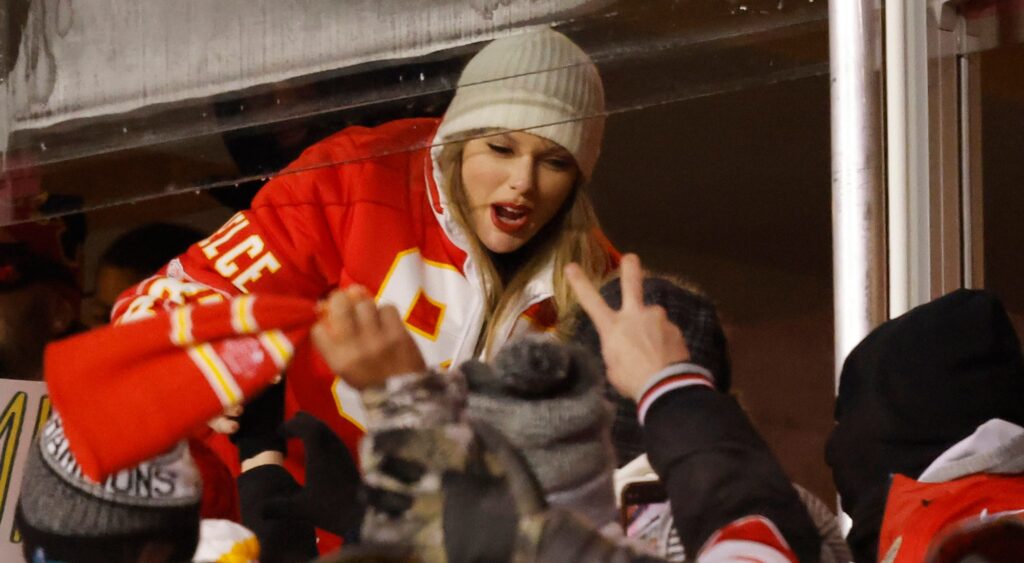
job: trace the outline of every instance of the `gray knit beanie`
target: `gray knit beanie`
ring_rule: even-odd
[[[176,551],[190,557],[195,550],[199,531],[199,512],[202,488],[199,472],[191,457],[186,443],[182,442],[167,453],[111,475],[104,483],[96,483],[85,478],[70,449],[59,416],[55,413],[44,428],[35,447],[31,448],[26,462],[16,516],[19,529],[24,539],[26,554],[50,560],[73,561],[96,561],[94,555],[131,542],[167,542],[176,546]]]
[[[491,366],[475,361],[465,362],[460,368],[465,375],[469,389],[466,418],[486,422],[504,434],[512,444],[521,450],[545,491],[548,500],[552,505],[570,508],[586,516],[599,526],[613,522],[616,516],[612,477],[614,455],[610,439],[611,408],[604,398],[599,369],[593,358],[583,348],[562,345],[542,335],[531,335],[511,342],[497,354]]]
[[[597,69],[587,55],[566,36],[547,28],[493,40],[470,60],[460,77],[457,90],[438,130],[438,140],[447,141],[461,133],[485,129],[524,130],[556,143],[572,153],[584,177],[591,177],[599,155],[605,120],[604,90]]]

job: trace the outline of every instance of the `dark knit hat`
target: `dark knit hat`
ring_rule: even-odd
[[[975,431],[978,426],[995,417],[1024,426],[1024,367],[1019,340],[1000,301],[988,291],[957,290],[879,326],[851,351],[843,366],[835,412],[836,424],[826,446],[826,460],[831,467],[845,510],[853,518],[853,528],[848,538],[856,558],[877,551],[877,538],[891,475],[898,473],[916,479],[941,453]]]
[[[485,422],[504,434],[512,444],[522,452],[552,505],[574,509],[599,525],[606,524],[616,516],[612,478],[614,455],[610,440],[611,408],[603,396],[603,384],[597,364],[590,353],[579,347],[563,345],[546,336],[534,335],[514,340],[499,351],[491,366],[475,361],[465,362],[459,369],[465,374],[469,390],[466,418]]]
[[[691,361],[709,370],[713,375],[715,388],[726,393],[731,386],[731,368],[726,339],[714,304],[710,299],[667,278],[648,275],[643,282],[643,302],[648,305],[659,305],[665,309],[668,319],[682,331],[691,355]],[[622,397],[609,384],[606,390],[616,409],[615,420],[612,430],[612,438],[620,467],[644,453],[642,430],[638,422],[636,406],[632,398]],[[604,368],[599,337],[591,319],[580,310],[571,339],[593,353],[600,363],[603,374]],[[622,304],[621,283],[618,278],[604,284],[599,292],[611,308],[618,310]]]
[[[125,546],[159,542],[174,545],[176,553],[189,560],[196,547],[199,529],[199,514],[202,486],[198,470],[191,458],[186,443],[182,442],[167,453],[112,475],[102,484],[93,482],[84,477],[69,447],[59,416],[55,413],[42,431],[26,462],[16,518],[23,539],[26,556],[67,562],[103,560],[116,561],[115,553],[124,553]]]

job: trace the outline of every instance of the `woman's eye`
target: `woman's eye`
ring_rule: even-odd
[[[564,170],[569,168],[573,165],[568,159],[560,158],[550,158],[545,160],[546,164],[552,168],[556,170]]]
[[[509,147],[497,144],[488,143],[488,147],[493,151],[499,154],[505,155],[512,154],[513,150]]]

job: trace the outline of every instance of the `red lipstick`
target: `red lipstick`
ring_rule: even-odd
[[[500,230],[508,234],[513,234],[519,231],[528,224],[529,215],[532,210],[529,206],[516,204],[508,202],[499,202],[491,205],[491,219],[495,226]]]

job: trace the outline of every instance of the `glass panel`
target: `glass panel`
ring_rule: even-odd
[[[821,76],[775,84],[759,84],[739,90],[616,115],[609,120],[602,160],[595,178],[594,195],[602,225],[618,248],[638,252],[652,270],[672,272],[698,285],[715,300],[724,319],[733,361],[735,391],[792,478],[831,503],[836,495],[823,459],[824,441],[832,425],[833,375],[829,110],[829,79]]]
[[[984,252],[984,285],[995,292],[1001,297],[1017,323],[1018,332],[1024,334],[1024,264],[1020,256],[1020,250],[1024,245],[1024,231],[1021,227],[1021,219],[1024,215],[1024,164],[1020,156],[1024,150],[1024,133],[1019,126],[1024,120],[1024,78],[1019,70],[1024,67],[1024,45],[1019,43],[1003,46],[980,54],[981,112],[981,148],[983,200]]]
[[[592,56],[604,79],[609,117],[602,155],[591,189],[604,227],[619,249],[639,252],[651,268],[677,274],[698,284],[721,306],[731,344],[736,391],[793,478],[829,502],[835,497],[821,451],[831,420],[833,390],[827,8],[825,0],[751,0],[516,2],[484,0],[468,3],[494,9],[463,28],[426,11],[404,29],[416,39],[402,52],[367,49],[347,64],[325,59],[279,61],[273,72],[256,64],[226,65],[202,40],[202,32],[173,38],[187,47],[173,52],[185,58],[184,86],[166,95],[139,90],[137,77],[124,78],[135,98],[98,103],[89,111],[46,102],[11,121],[0,194],[0,226],[46,217],[88,218],[89,230],[85,245],[86,290],[93,291],[96,259],[117,234],[151,221],[164,220],[212,231],[233,209],[246,207],[255,191],[305,148],[349,125],[371,126],[402,117],[443,115],[463,66],[484,40],[530,23],[553,22]],[[28,39],[41,32],[51,40],[77,37],[96,23],[84,16],[71,18],[68,30],[33,27],[42,3],[33,1],[23,23],[24,38],[17,60],[29,57],[38,70],[47,50]],[[208,15],[197,5],[174,3],[158,10],[167,17],[261,28],[239,4],[226,3]],[[311,39],[290,27],[261,45],[254,35],[231,31],[243,44],[246,57]],[[327,2],[360,11],[367,30],[386,31],[393,20],[374,6],[397,6],[397,2]],[[7,84],[15,100],[30,95],[31,81]],[[172,40],[167,30],[146,27],[158,42]],[[138,57],[137,49],[111,49],[117,56]],[[137,6],[131,13],[140,18],[158,8]],[[167,71],[181,72],[177,61],[166,60]],[[323,32],[320,22],[304,19],[303,24]],[[143,45],[153,45],[136,30],[133,39]],[[340,16],[324,5],[319,17]],[[326,158],[315,166],[344,165]],[[95,80],[108,75],[94,67]],[[420,148],[394,145],[388,151]],[[108,43],[120,35],[107,30]]]
[[[75,107],[71,95],[56,87],[45,100],[15,114],[4,163],[11,187],[0,194],[0,224],[71,211],[67,208],[37,210],[32,203],[42,193],[61,193],[78,196],[80,209],[90,209],[194,190],[217,190],[218,196],[236,203],[248,201],[253,184],[263,183],[312,143],[350,124],[372,125],[400,117],[441,115],[464,63],[482,44],[477,39],[509,32],[509,26],[546,19],[553,21],[584,12],[558,27],[590,53],[604,77],[610,114],[824,73],[827,51],[802,48],[801,40],[824,30],[824,2],[739,2],[720,0],[678,4],[674,2],[565,2],[543,17],[520,14],[508,5],[505,25],[469,30],[454,38],[449,16],[416,22],[422,26],[439,26],[438,38],[417,40],[400,53],[431,53],[388,60],[372,60],[374,43],[346,60],[368,62],[267,82],[283,72],[256,72],[266,68],[244,59],[234,74],[213,64],[214,53],[200,45],[181,51],[168,48],[168,52],[194,57],[195,74],[209,73],[222,81],[209,87],[175,83],[179,91],[150,93],[136,83],[156,78],[126,76],[122,93],[116,85],[107,88],[123,97],[134,92],[142,99],[80,101],[86,108]],[[73,19],[64,37],[47,27],[43,36],[56,53],[72,48],[60,42],[96,34],[113,42],[100,23],[84,16]],[[49,63],[85,82],[90,58]],[[36,84],[30,80],[8,82],[10,98],[17,109]],[[319,49],[295,54],[297,68],[324,66]],[[187,9],[160,8],[162,18],[196,20],[200,16]],[[35,50],[22,48],[13,77],[18,75]],[[126,35],[125,53],[137,44],[148,45],[136,32]],[[249,87],[192,97],[197,92],[240,84]],[[23,42],[29,47],[35,38],[31,11]],[[179,40],[198,43],[204,36],[198,31]],[[109,79],[103,69],[94,69],[93,81]],[[361,17],[370,25],[385,26],[387,20]],[[233,20],[218,9],[209,18]],[[261,49],[277,47],[275,35]],[[168,72],[186,72],[171,64]],[[248,23],[249,14],[236,17]]]

